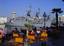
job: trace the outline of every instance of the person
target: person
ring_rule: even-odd
[[[19,32],[19,31],[17,27],[15,27],[14,29],[18,34]]]
[[[38,30],[36,32],[38,36],[40,33],[40,31]]]
[[[12,38],[18,37],[19,35],[19,34],[16,30],[12,30]]]
[[[37,29],[36,34],[37,41],[39,41],[40,37],[40,35],[41,31],[39,29],[38,31]]]
[[[4,42],[5,38],[5,34],[6,35],[4,30],[1,28],[0,29],[0,40],[1,38]]]
[[[21,32],[25,34],[23,35],[26,36],[26,30],[25,29],[21,29]]]
[[[47,43],[48,37],[47,30],[43,30],[41,34],[41,41],[43,41],[41,45],[44,46],[46,46],[47,45],[46,41]]]
[[[32,31],[29,31],[28,34],[27,38],[29,39],[29,44],[30,44],[34,43],[35,39],[35,33],[32,29]]]

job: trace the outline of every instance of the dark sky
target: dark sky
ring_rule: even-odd
[[[26,11],[28,10],[30,4],[32,7],[32,15],[35,15],[35,11],[36,12],[38,8],[40,8],[41,14],[42,15],[44,11],[48,14],[50,14],[52,8],[62,8],[63,11],[64,9],[64,2],[61,1],[63,0],[0,0],[0,16],[7,16],[11,15],[11,12],[16,11],[17,12],[17,16],[21,16],[26,15]],[[63,14],[64,14],[64,13],[63,12]]]

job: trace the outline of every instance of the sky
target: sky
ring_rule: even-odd
[[[31,6],[31,10],[33,11],[30,13],[34,16],[38,8],[40,8],[40,12],[42,16],[43,12],[46,12],[48,15],[51,14],[51,10],[54,8],[62,8],[63,12],[64,10],[64,2],[61,1],[63,0],[0,0],[0,16],[7,16],[12,15],[10,14],[14,11],[16,11],[16,15],[19,16],[25,16],[29,8],[29,6]],[[64,13],[64,12],[62,13],[63,15]]]

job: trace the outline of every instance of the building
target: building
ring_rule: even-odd
[[[0,28],[4,28],[3,29],[5,28],[5,24],[7,23],[7,17],[0,17]]]
[[[59,17],[59,21],[60,21],[64,22],[64,15],[60,16]]]
[[[64,15],[60,16],[58,16],[58,25],[60,26],[64,26]],[[54,20],[56,20],[55,17],[52,21],[53,25],[56,21]]]
[[[33,17],[25,16],[27,17],[22,16],[18,17],[20,16],[13,18],[15,19],[12,18],[11,17],[9,22],[11,22],[9,24],[14,27],[19,27],[17,28],[25,27],[25,24],[28,23],[29,23],[36,27],[43,27],[44,25],[44,20],[43,19],[45,18],[41,17],[37,18],[38,17]],[[49,25],[50,27],[50,23],[48,24],[46,24],[46,26]],[[48,23],[48,21],[45,22]]]

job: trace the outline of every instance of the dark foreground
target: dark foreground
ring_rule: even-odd
[[[64,46],[64,32],[61,32],[60,36],[58,37],[60,38],[54,38],[48,37],[48,41],[46,42],[47,46]],[[42,43],[44,42],[40,41],[36,41],[36,42],[30,45],[31,46],[43,46]],[[8,40],[6,40],[2,42],[0,46],[8,46],[8,43],[6,43],[13,40],[6,41]],[[26,46],[26,45],[27,44],[23,45]],[[13,44],[14,44],[14,43],[13,42]]]

